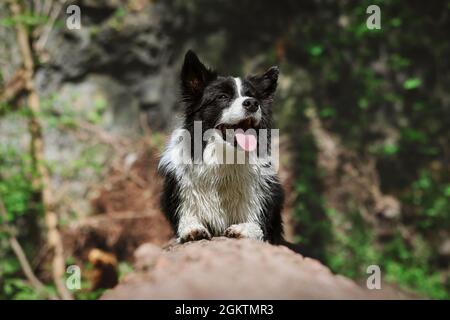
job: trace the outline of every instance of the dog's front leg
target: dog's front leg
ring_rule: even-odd
[[[263,232],[261,228],[258,224],[251,222],[246,223],[234,224],[233,224],[225,230],[225,235],[226,237],[235,238],[246,238],[259,240],[263,240],[264,234],[263,236]]]
[[[207,229],[195,215],[191,214],[183,214],[180,218],[178,225],[178,231],[177,229],[178,237],[178,241],[181,243],[198,240],[205,239],[211,239],[211,234]]]

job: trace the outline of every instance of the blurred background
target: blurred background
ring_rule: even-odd
[[[179,117],[178,80],[183,54],[191,47],[205,63],[228,75],[242,75],[260,72],[275,64],[282,70],[274,106],[276,128],[280,128],[281,177],[288,197],[283,215],[287,240],[298,244],[303,255],[318,259],[334,272],[365,283],[367,266],[379,264],[385,284],[415,296],[438,299],[450,299],[450,42],[450,1],[251,1],[200,0],[182,1],[131,0],[27,1],[1,1],[0,7],[0,299],[72,298],[93,300],[132,269],[133,251],[145,241],[164,246],[174,235],[159,209],[160,178],[156,175],[156,165],[167,136]],[[63,284],[67,265],[78,265],[82,272],[81,290],[68,293]],[[81,29],[69,30],[66,26],[68,4],[77,4],[81,9]],[[381,29],[368,30],[366,7],[374,4],[381,8]]]

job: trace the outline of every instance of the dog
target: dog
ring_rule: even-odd
[[[270,131],[272,127],[272,104],[277,85],[279,73],[278,67],[271,67],[263,74],[250,76],[243,78],[227,76],[220,76],[214,71],[204,65],[193,51],[189,50],[185,55],[181,73],[181,99],[184,117],[182,125],[171,134],[169,141],[160,159],[158,170],[165,180],[161,198],[161,208],[177,233],[178,241],[182,243],[219,236],[256,239],[275,244],[283,242],[283,231],[281,213],[284,197],[283,190],[269,154],[263,157],[255,148],[261,140],[270,149],[271,135],[267,134],[263,140],[261,130]],[[222,163],[223,157],[218,157],[224,152],[232,153],[232,163]],[[246,161],[235,163],[237,153],[244,154]],[[197,130],[195,124],[201,124],[201,129]]]

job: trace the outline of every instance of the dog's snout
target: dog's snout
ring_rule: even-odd
[[[247,110],[249,112],[255,112],[258,110],[259,106],[259,104],[257,100],[253,98],[248,98],[243,101],[243,105],[246,111]]]

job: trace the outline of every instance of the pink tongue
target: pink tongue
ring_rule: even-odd
[[[248,152],[250,152],[256,149],[257,145],[257,140],[255,136],[251,134],[246,134],[242,132],[236,132],[235,135],[236,140],[239,146],[244,150]]]

